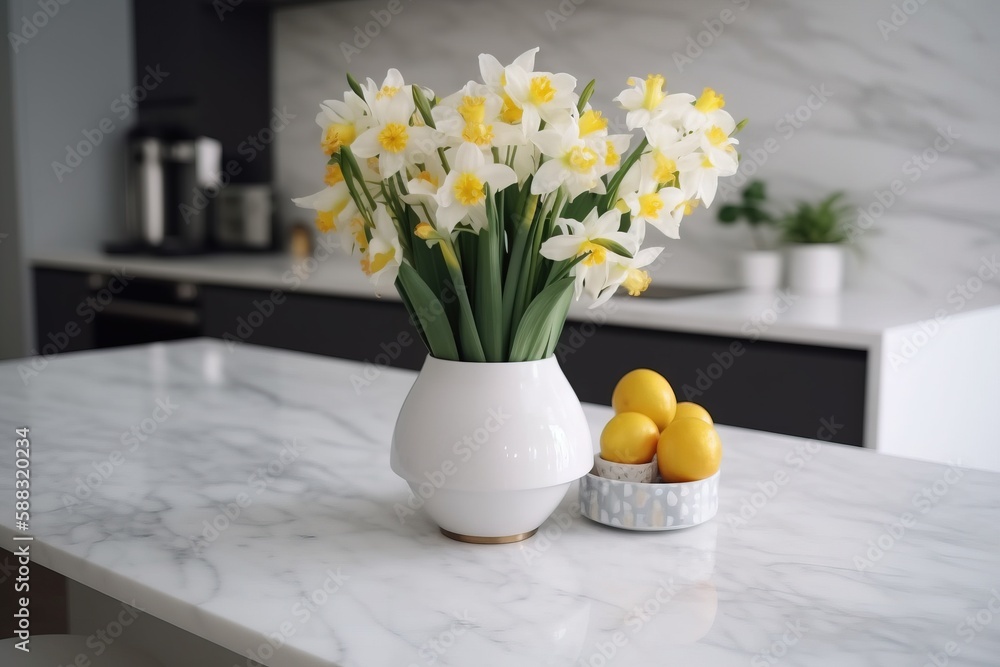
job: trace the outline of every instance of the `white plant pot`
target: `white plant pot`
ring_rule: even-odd
[[[447,536],[467,541],[491,543],[513,542],[530,536],[558,506],[573,481],[586,475],[593,466],[593,447],[589,427],[580,402],[554,357],[531,362],[481,363],[447,361],[429,356],[400,410],[392,440],[390,463],[392,470],[408,483],[414,495],[410,506],[421,506]]]
[[[788,287],[793,293],[813,295],[830,295],[839,293],[842,289],[844,272],[844,255],[843,246],[839,244],[797,244],[788,247]]]
[[[781,286],[783,261],[781,253],[773,250],[769,251],[756,250],[745,252],[740,259],[741,281],[744,288],[752,290],[774,290]]]

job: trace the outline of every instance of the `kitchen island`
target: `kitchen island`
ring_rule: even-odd
[[[608,528],[579,517],[575,487],[533,539],[503,547],[460,544],[442,537],[388,466],[389,442],[396,414],[416,374],[383,367],[373,375],[358,363],[203,339],[54,356],[27,385],[14,362],[0,363],[0,432],[10,445],[0,465],[0,495],[14,498],[14,431],[27,426],[31,445],[31,516],[28,531],[15,530],[13,511],[0,516],[0,545],[13,551],[15,536],[32,535],[31,559],[94,591],[131,605],[150,617],[231,652],[232,665],[260,663],[275,667],[601,665],[995,665],[1000,648],[1000,532],[996,530],[1000,474],[908,460],[851,447],[720,426],[724,449],[719,513],[713,521],[684,531],[639,534]],[[228,663],[199,661],[175,638],[166,646],[145,642],[168,666]],[[611,413],[609,408],[585,405],[595,437]],[[123,641],[139,641],[139,631],[126,628]]]

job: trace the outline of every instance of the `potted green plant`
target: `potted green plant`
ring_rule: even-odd
[[[844,201],[844,192],[835,192],[817,204],[800,202],[796,208],[780,220],[783,238],[788,246],[788,287],[797,293],[824,295],[838,293],[842,287],[844,272],[844,259],[843,244],[847,240],[846,223],[852,207]]]
[[[782,275],[782,254],[769,246],[767,236],[763,232],[765,228],[777,226],[778,219],[764,208],[767,200],[766,184],[762,181],[756,180],[749,183],[743,191],[739,203],[726,205],[721,208],[718,217],[720,223],[729,225],[744,222],[751,232],[754,249],[745,251],[740,258],[741,283],[746,289],[763,290],[771,290],[780,286]]]

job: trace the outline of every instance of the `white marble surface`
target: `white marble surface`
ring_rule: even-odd
[[[488,51],[506,63],[528,48],[540,46],[539,67],[599,80],[592,102],[621,123],[624,115],[609,102],[622,89],[626,76],[663,72],[671,90],[697,93],[706,85],[722,90],[734,117],[751,119],[741,137],[741,176],[766,178],[778,207],[788,209],[796,198],[818,199],[835,190],[845,190],[856,206],[875,211],[875,221],[860,237],[861,255],[853,256],[848,279],[854,288],[898,291],[941,302],[952,288],[971,277],[982,259],[1000,251],[1000,217],[994,185],[1000,176],[1000,138],[995,111],[1000,105],[1000,87],[992,64],[1000,60],[1000,44],[989,32],[1000,20],[1000,4],[989,0],[966,0],[958,3],[890,0],[795,1],[791,0],[540,0],[497,0],[470,6],[461,0],[403,1],[384,28],[366,26],[389,5],[385,0],[358,0],[347,2],[316,3],[279,10],[274,21],[274,102],[299,118],[277,137],[275,174],[286,217],[302,219],[286,198],[319,190],[324,160],[317,149],[318,131],[313,121],[319,101],[342,94],[346,71],[380,80],[388,67],[398,67],[407,78],[442,91],[454,90],[478,75],[476,55]],[[701,211],[686,220],[680,241],[667,243],[674,256],[657,271],[666,281],[726,285],[736,282],[736,256],[750,242],[746,230],[719,227],[712,212]],[[879,216],[876,191],[886,192],[896,179],[906,190]],[[356,28],[378,34],[348,59],[341,45],[356,40]],[[950,127],[958,137],[944,152],[932,148],[939,129]],[[1000,296],[1000,280],[990,280],[984,290]],[[927,150],[931,153],[922,164],[912,158]]]
[[[903,290],[851,290],[835,297],[815,297],[778,293],[733,290],[692,298],[661,300],[646,297],[632,298],[623,294],[599,310],[590,310],[585,301],[573,304],[569,317],[580,322],[610,323],[643,328],[716,335],[747,339],[812,344],[877,351],[887,331],[902,327],[915,326],[934,317],[943,308],[954,319],[982,309],[1000,314],[1000,295],[981,290],[967,300],[962,299],[961,309],[943,298],[940,302],[917,298]],[[127,275],[283,291],[376,299],[375,289],[354,263],[339,254],[294,270],[290,260],[283,256],[223,255],[183,258],[159,258],[143,256],[109,256],[98,252],[71,250],[35,254],[31,263],[37,267],[102,272],[125,271]],[[394,288],[385,288],[379,298],[398,301]],[[660,277],[654,284],[674,284]]]
[[[10,443],[18,425],[32,428],[32,549],[37,562],[241,654],[260,651],[271,634],[284,645],[263,662],[274,667],[586,665],[922,665],[948,650],[958,651],[949,664],[993,666],[1000,649],[1000,534],[996,529],[1000,476],[895,458],[862,450],[724,427],[720,514],[704,526],[672,533],[628,534],[591,523],[574,512],[575,491],[534,539],[500,548],[463,545],[447,540],[419,513],[401,522],[392,506],[407,501],[406,485],[388,470],[388,445],[394,418],[414,375],[385,370],[357,395],[350,378],[363,370],[358,364],[243,346],[231,351],[216,341],[189,342],[58,356],[25,387],[13,361],[0,364],[0,431]],[[243,494],[251,501],[217,538],[198,547],[190,540]],[[117,449],[124,459],[69,512],[65,499]],[[339,573],[340,587],[306,614],[302,597],[318,596],[330,572]],[[0,495],[12,497],[13,455],[0,459]],[[0,516],[0,540],[11,545],[12,515]],[[595,431],[609,415],[609,409],[587,406]],[[156,401],[177,405],[162,422],[155,422]],[[146,438],[133,448],[128,433],[148,421]],[[278,465],[284,444],[295,441],[300,452]],[[275,473],[262,485],[259,468]]]

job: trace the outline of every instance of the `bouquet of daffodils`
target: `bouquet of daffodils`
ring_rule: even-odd
[[[626,128],[643,134],[630,153],[631,134],[610,134],[607,119],[589,105],[594,80],[578,93],[573,75],[534,71],[536,47],[504,67],[491,55],[479,56],[481,80],[441,99],[427,88],[406,83],[398,70],[390,69],[381,86],[369,78],[363,85],[348,75],[349,89],[341,100],[323,101],[317,120],[322,129],[321,147],[329,157],[323,191],[293,201],[299,206],[315,210],[319,231],[338,234],[345,251],[359,257],[361,268],[378,285],[393,282],[431,354],[441,359],[486,362],[538,360],[553,354],[572,300],[585,294],[600,306],[622,286],[634,297],[651,283],[647,270],[664,248],[645,246],[648,226],[669,238],[678,238],[680,223],[699,203],[712,204],[719,177],[735,174],[738,164],[734,135],[740,128],[723,108],[723,97],[707,87],[700,96],[665,93],[663,75],[631,79],[615,101],[627,111]]]

